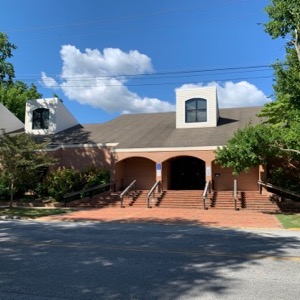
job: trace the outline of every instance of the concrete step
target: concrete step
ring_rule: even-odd
[[[150,205],[153,206],[157,203],[157,207],[168,208],[188,208],[203,209],[202,191],[196,190],[178,191],[168,190],[159,195],[158,196],[158,201],[154,203],[150,198]],[[238,192],[237,207],[238,209],[260,211],[281,211],[277,204],[270,201],[268,196],[262,195],[257,192],[250,191]],[[119,193],[107,193],[95,197],[76,200],[68,204],[69,207],[85,207],[89,208],[94,207],[119,207],[121,203],[119,197]],[[219,191],[208,195],[206,202],[206,207],[209,209],[226,209],[230,210],[235,208],[235,204],[232,191]],[[128,207],[147,207],[147,190],[138,190],[130,195],[129,197],[125,197],[123,201],[123,206]]]

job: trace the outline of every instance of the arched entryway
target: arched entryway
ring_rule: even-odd
[[[204,188],[205,184],[206,177],[205,170],[205,162],[202,160],[194,157],[186,156],[181,156],[170,159],[168,163],[169,167],[168,182],[168,189],[177,190],[200,190]]]
[[[144,190],[150,189],[155,182],[156,178],[156,164],[151,160],[146,158],[140,157],[131,157],[122,160],[116,163],[116,169],[115,167],[116,172],[115,176],[116,182],[116,186],[117,190],[122,190],[128,186],[133,180],[136,180],[136,188]]]

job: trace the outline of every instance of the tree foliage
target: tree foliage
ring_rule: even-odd
[[[41,98],[42,96],[37,90],[36,86],[32,84],[29,88],[26,84],[20,81],[17,81],[9,85],[0,85],[0,102],[8,109],[15,114],[15,116],[23,122],[25,121],[25,117],[26,101],[28,100]]]
[[[269,15],[269,21],[265,25],[265,30],[272,38],[276,38],[280,37],[288,39],[286,46],[286,59],[282,62],[278,62],[273,65],[275,78],[273,87],[275,100],[265,105],[259,115],[261,117],[265,117],[263,123],[255,126],[249,125],[235,134],[224,147],[217,150],[217,161],[224,166],[233,168],[233,173],[238,174],[243,171],[247,171],[250,167],[262,164],[267,164],[271,167],[269,174],[271,176],[270,180],[285,187],[288,183],[290,187],[299,185],[298,181],[300,177],[299,167],[300,155],[300,43],[299,39],[300,23],[300,0],[272,0],[270,5],[266,6],[266,11]]]
[[[267,122],[268,122],[276,126],[290,126],[290,123],[295,123],[295,118],[300,112],[300,41],[299,37],[300,27],[300,4],[299,0],[272,0],[270,5],[265,8],[269,16],[269,21],[265,25],[265,31],[273,38],[282,38],[287,39],[286,46],[286,59],[282,62],[278,62],[273,65],[275,73],[275,82],[273,86],[274,94],[276,100],[264,106],[261,116],[267,117]]]
[[[49,172],[43,181],[39,186],[39,192],[41,196],[50,196],[58,201],[62,201],[65,194],[72,192],[77,191],[102,184],[108,183],[110,179],[109,171],[102,168],[91,168],[81,171],[74,169],[67,169],[59,168],[50,172]],[[75,195],[75,199],[78,199],[78,195]],[[91,191],[87,194],[92,195]],[[80,195],[85,197],[85,194]],[[95,192],[99,193],[99,190]]]
[[[54,159],[41,151],[45,148],[45,144],[40,144],[35,142],[30,135],[27,134],[9,135],[4,132],[0,136],[0,158],[1,174],[2,180],[6,180],[8,184],[8,191],[10,195],[10,206],[12,206],[12,201],[13,201],[15,192],[19,190],[23,186],[29,187],[35,184],[39,180],[43,170],[54,163]]]
[[[264,106],[260,114],[261,117],[265,117],[267,123],[272,124],[277,127],[280,126],[290,126],[290,124],[295,122],[295,120],[300,113],[300,62],[298,61],[295,49],[291,48],[287,48],[286,60],[283,62],[274,64],[274,69],[275,81],[273,86],[274,92],[274,96],[276,100],[269,103]]]
[[[273,131],[273,127],[261,124],[255,126],[249,125],[244,128],[237,131],[224,147],[219,147],[216,152],[216,162],[225,167],[229,167],[233,169],[233,173],[236,175],[244,171],[248,171],[251,167],[263,164],[277,155],[277,147],[274,142],[278,139],[277,131]]]
[[[24,83],[20,81],[14,81],[15,73],[14,66],[7,60],[13,56],[13,52],[16,48],[15,44],[10,43],[6,34],[0,32],[0,102],[14,114],[23,122],[25,121],[25,113],[26,101],[33,99],[41,98],[42,96],[37,90],[36,86],[32,83],[29,87]]]
[[[300,41],[299,36],[300,32],[300,5],[299,0],[272,0],[270,5],[268,5],[265,9],[269,16],[269,21],[265,25],[265,31],[274,39],[279,37],[291,39],[287,43],[287,47],[293,47],[296,51],[299,62],[300,60]]]
[[[13,65],[9,62],[6,60],[13,56],[12,52],[15,48],[16,50],[16,45],[12,44],[8,39],[7,35],[1,32],[0,33],[0,83],[9,84],[13,83],[13,79],[15,76],[15,74]]]

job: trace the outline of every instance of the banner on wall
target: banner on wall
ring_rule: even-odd
[[[209,176],[211,176],[211,168],[212,167],[208,166],[206,168],[206,174],[207,178]]]
[[[156,174],[157,178],[159,176],[161,176],[161,163],[157,163],[156,166]]]

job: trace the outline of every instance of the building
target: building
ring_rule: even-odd
[[[217,91],[215,87],[176,90],[176,112],[139,114],[126,114],[106,123],[98,124],[79,124],[58,98],[32,100],[27,102],[26,112],[25,131],[49,142],[49,152],[60,159],[61,166],[83,169],[92,166],[101,166],[110,170],[112,179],[116,184],[117,190],[122,190],[136,179],[137,188],[145,190],[150,189],[156,181],[161,181],[164,190],[202,190],[207,182],[211,182],[213,189],[223,191],[232,190],[234,178],[238,180],[239,190],[258,191],[258,180],[264,179],[265,173],[262,167],[254,167],[247,173],[234,177],[231,170],[215,163],[215,149],[224,145],[236,131],[249,123],[256,124],[261,120],[256,116],[261,108],[257,107],[219,109],[218,104]]]
[[[12,113],[1,103],[0,104],[0,130],[7,132],[5,133],[10,133],[24,130],[24,124]]]

